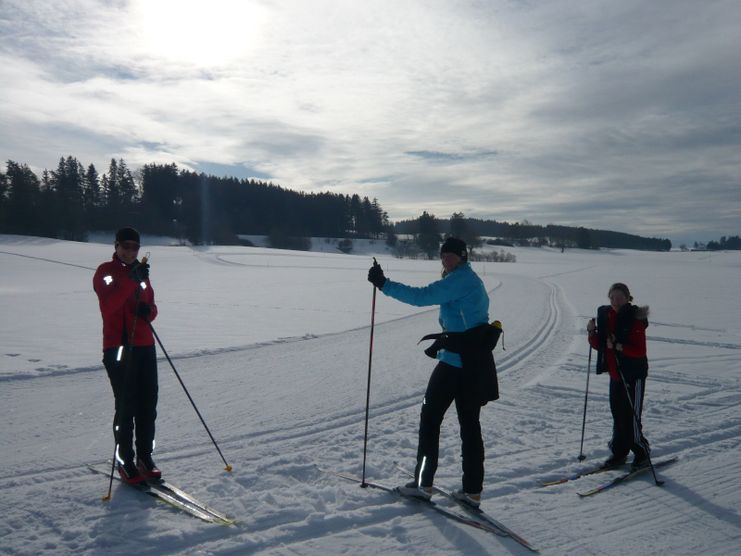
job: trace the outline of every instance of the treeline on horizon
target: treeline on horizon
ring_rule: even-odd
[[[480,237],[498,238],[502,240],[493,244],[520,246],[542,246],[578,248],[586,249],[615,248],[661,251],[669,251],[673,245],[669,239],[649,238],[620,232],[549,224],[545,226],[533,224],[527,222],[511,224],[494,220],[485,220],[473,218],[464,218],[466,228],[472,233]],[[397,234],[412,234],[419,219],[399,221],[394,227]],[[439,232],[444,232],[450,228],[450,219],[437,219]]]
[[[307,193],[294,191],[269,182],[208,175],[178,168],[176,164],[148,164],[133,173],[123,159],[112,159],[107,170],[101,174],[92,163],[85,167],[74,156],[60,157],[56,170],[44,170],[39,177],[26,165],[8,159],[5,172],[0,171],[0,232],[84,241],[91,230],[113,230],[123,225],[135,226],[145,233],[171,236],[197,244],[240,244],[239,235],[269,235],[274,246],[290,246],[293,238],[320,237],[351,238],[384,238],[393,246],[399,233],[419,236],[426,215],[392,224],[377,199],[332,193]],[[649,238],[620,232],[550,224],[543,226],[527,222],[511,223],[463,217],[459,212],[454,220],[464,225],[472,237],[497,238],[494,244],[589,248],[623,248],[667,251],[672,245],[669,239]],[[451,233],[451,219],[433,218],[437,231],[443,235]],[[737,249],[738,237],[721,238],[722,247],[708,244],[709,248]]]
[[[136,178],[123,159],[112,159],[106,173],[100,174],[92,163],[85,168],[76,158],[60,158],[56,171],[44,170],[40,178],[26,165],[8,160],[5,174],[0,171],[0,232],[42,236],[81,241],[85,241],[89,230],[112,230],[124,225],[134,226],[144,233],[173,236],[197,244],[240,244],[239,235],[270,235],[278,243],[290,244],[293,237],[378,237],[390,228],[388,217],[376,199],[351,195],[297,192],[258,180],[217,177],[178,168],[175,164],[146,164],[137,173]]]
[[[704,245],[695,241],[694,248],[698,250],[716,251],[719,250],[741,250],[741,236],[729,236],[731,237],[722,236],[719,241],[710,241]]]

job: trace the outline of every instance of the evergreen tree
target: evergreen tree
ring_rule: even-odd
[[[147,225],[154,233],[167,234],[173,232],[176,237],[180,237],[182,233],[182,199],[180,195],[179,172],[175,163],[163,165],[157,164],[146,164],[142,169],[142,205]]]
[[[109,203],[110,183],[107,175],[103,174],[100,179],[100,189],[99,208],[99,212],[104,220],[106,219],[109,211]]]
[[[9,182],[7,175],[0,170],[0,230],[2,230],[4,224],[7,220],[7,196],[9,188],[8,182]]]
[[[450,235],[463,240],[471,250],[483,244],[480,238],[469,225],[468,222],[463,213],[453,213],[450,219]]]
[[[83,185],[83,209],[85,216],[86,227],[88,230],[93,229],[103,229],[105,226],[105,221],[100,217],[103,209],[103,196],[101,180],[99,175],[95,166],[91,163],[87,168],[84,174]]]
[[[362,208],[362,203],[359,195],[355,194],[349,199],[349,209],[351,228],[352,233],[357,236],[360,232],[363,225]]]
[[[111,159],[108,172],[101,181],[102,188],[105,198],[105,207],[103,211],[105,221],[109,223],[116,222],[116,226],[122,224],[137,225],[138,191],[134,178],[123,159]]]
[[[116,160],[112,158],[110,162],[108,172],[103,176],[102,183],[102,188],[104,199],[104,205],[108,215],[114,214],[120,210],[122,205],[122,197],[118,183],[118,164]]]
[[[39,235],[46,237],[58,237],[59,229],[60,212],[57,193],[53,181],[52,174],[45,168],[42,173],[39,196],[39,200],[37,212],[37,217],[40,225],[36,232]]]
[[[58,232],[57,237],[78,241],[86,239],[86,233],[84,217],[83,184],[85,178],[84,167],[74,158],[70,156],[66,159],[60,158],[57,170],[52,172],[50,181],[51,187],[56,193],[57,220]]]
[[[374,198],[371,204],[371,235],[376,238],[388,230],[390,226],[389,224],[388,215],[381,207],[377,198]]]
[[[435,258],[438,254],[441,238],[439,233],[437,220],[434,215],[429,214],[424,210],[418,221],[418,231],[415,239],[418,246],[426,255],[430,259]]]
[[[594,248],[592,237],[589,231],[585,228],[579,226],[578,231],[577,244],[578,248],[583,249],[590,249]]]
[[[8,159],[5,179],[7,190],[7,208],[4,228],[7,233],[32,234],[37,232],[39,223],[36,219],[36,212],[39,202],[39,179],[26,164],[20,164]]]
[[[721,237],[721,248],[731,250],[741,250],[741,237],[737,236],[732,236],[723,241],[725,239]]]
[[[367,196],[363,198],[361,205],[359,226],[356,231],[360,237],[370,237],[374,226],[374,212],[370,201]]]
[[[91,163],[85,172],[83,183],[83,203],[86,211],[91,212],[100,205],[101,200],[100,181],[99,175],[93,163]]]
[[[138,199],[138,191],[136,183],[131,172],[123,159],[119,159],[117,169],[117,183],[121,201],[122,208],[126,211],[131,211],[137,203]]]

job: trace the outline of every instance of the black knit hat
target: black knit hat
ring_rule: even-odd
[[[440,254],[447,253],[452,253],[460,257],[463,261],[467,260],[468,255],[466,243],[462,240],[457,238],[452,237],[448,237],[441,246],[440,250]]]
[[[120,243],[126,241],[133,241],[139,244],[140,242],[140,235],[138,231],[133,228],[129,227],[125,227],[117,230],[115,239],[116,243]]]

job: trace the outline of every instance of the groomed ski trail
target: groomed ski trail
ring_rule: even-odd
[[[359,534],[377,551],[408,548],[408,553],[430,554],[430,547],[473,554],[518,552],[499,540],[426,515],[414,515],[386,500],[319,474],[316,465],[359,471],[368,331],[365,326],[340,333],[175,359],[176,363],[226,456],[234,464],[234,473],[227,475],[190,409],[169,370],[161,364],[157,460],[169,479],[190,487],[196,497],[219,501],[219,508],[240,520],[242,528],[224,534],[187,526],[180,515],[153,516],[146,503],[115,495],[110,507],[98,502],[106,486],[82,472],[84,460],[109,456],[112,401],[104,372],[4,381],[0,400],[13,420],[45,423],[13,446],[25,453],[0,473],[0,485],[11,499],[44,497],[44,505],[3,506],[12,535],[24,534],[30,551],[92,553],[102,545],[114,546],[125,541],[127,549],[149,554],[146,539],[156,539],[176,528],[182,533],[169,544],[173,552],[186,550],[217,554],[322,552],[335,554],[356,547]],[[666,356],[653,359],[645,416],[657,455],[681,453],[681,461],[666,472],[667,486],[659,490],[643,478],[563,512],[562,497],[576,498],[574,486],[562,485],[533,494],[538,480],[576,464],[585,372],[584,318],[577,317],[562,289],[550,280],[505,274],[493,296],[492,317],[504,321],[506,352],[496,351],[503,397],[481,411],[487,448],[486,479],[483,507],[494,515],[507,515],[507,523],[546,553],[602,553],[593,548],[595,540],[574,528],[574,523],[590,523],[602,546],[613,544],[633,551],[650,553],[654,536],[696,530],[694,550],[713,555],[712,540],[737,541],[741,522],[723,511],[741,483],[720,478],[741,475],[738,455],[741,433],[739,380],[694,373],[704,356],[727,357],[720,347],[706,346],[709,353],[679,360]],[[436,311],[423,311],[415,315],[377,324],[371,402],[369,478],[403,481],[393,463],[414,461],[419,405],[433,363],[415,343],[423,333],[437,330]],[[585,446],[591,462],[604,453],[609,430],[605,381],[593,380]],[[452,486],[459,480],[459,438],[452,407],[442,427],[439,479]],[[44,547],[34,540],[33,526],[58,530],[58,544]],[[53,395],[68,401],[62,408],[42,404]],[[55,471],[61,467],[71,474],[60,488]],[[612,515],[594,530],[594,513]],[[670,434],[662,434],[661,422],[676,423]],[[379,311],[388,310],[393,302],[379,297]],[[686,413],[688,408],[701,409],[704,420]],[[652,525],[634,534],[633,528],[649,519]],[[132,525],[123,533],[114,526],[123,520]],[[77,524],[75,513],[96,517]],[[53,440],[66,437],[63,451]],[[672,546],[663,536],[660,547]]]

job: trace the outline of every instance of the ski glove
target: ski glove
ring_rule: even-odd
[[[368,275],[368,281],[372,283],[376,287],[380,290],[382,289],[386,281],[386,278],[380,265],[375,261],[373,265],[369,270]]]
[[[137,308],[137,316],[144,319],[149,320],[152,310],[151,305],[147,303],[140,302]]]
[[[129,277],[137,283],[145,281],[149,278],[149,264],[145,263],[135,262],[129,273]]]

